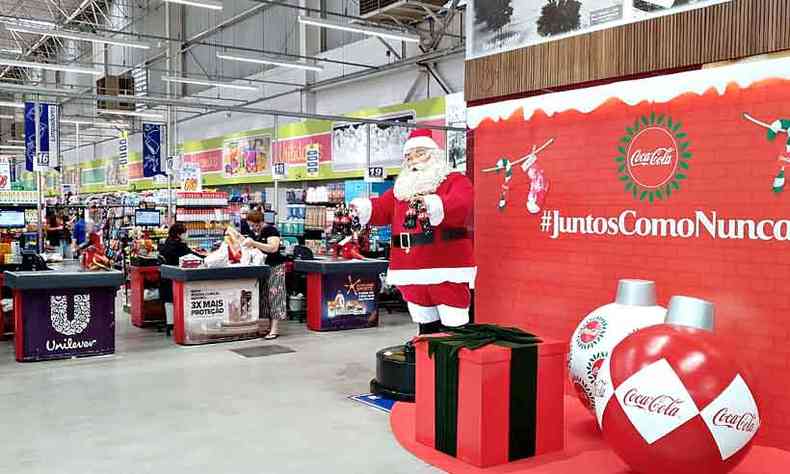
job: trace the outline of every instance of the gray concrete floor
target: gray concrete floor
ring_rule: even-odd
[[[161,333],[132,327],[125,312],[117,309],[116,356],[23,364],[14,361],[12,341],[0,341],[0,424],[3,434],[0,444],[0,473],[114,474],[177,473],[412,473],[437,472],[401,448],[390,431],[388,415],[350,400],[347,396],[366,392],[375,371],[375,352],[384,346],[400,343],[415,333],[416,328],[405,314],[383,314],[380,328],[330,333],[313,333],[297,322],[286,323],[284,336],[273,342],[258,340],[184,348],[175,345]],[[290,347],[297,352],[247,359],[229,350],[272,343]]]

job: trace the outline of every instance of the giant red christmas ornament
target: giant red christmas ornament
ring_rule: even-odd
[[[605,438],[615,452],[636,471],[642,474],[665,473],[681,474],[692,473],[718,474],[728,472],[736,466],[747,453],[760,424],[757,404],[743,374],[735,363],[723,351],[713,334],[713,305],[707,301],[685,297],[675,297],[671,300],[666,323],[637,331],[618,344],[599,372],[594,391],[596,399],[596,413]]]
[[[632,332],[644,327],[663,323],[667,309],[656,305],[656,294],[654,281],[624,279],[619,281],[615,302],[601,307],[593,311],[582,320],[574,332],[570,344],[570,350],[568,355],[569,375],[581,402],[589,409],[594,411],[594,400],[592,393],[597,374],[613,347]]]

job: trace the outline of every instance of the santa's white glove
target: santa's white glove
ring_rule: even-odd
[[[777,120],[771,124],[770,129],[773,132],[777,134],[781,131],[782,131],[782,124],[781,120]]]
[[[370,199],[364,198],[356,198],[351,201],[350,205],[352,209],[356,210],[359,221],[361,226],[366,226],[369,222],[371,218],[372,212],[372,203]]]
[[[434,227],[439,226],[443,222],[445,215],[443,203],[440,197],[435,194],[430,194],[422,197],[429,217],[430,224]]]

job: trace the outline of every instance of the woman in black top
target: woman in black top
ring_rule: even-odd
[[[180,257],[191,254],[199,256],[204,256],[194,251],[185,243],[186,232],[186,228],[184,224],[180,223],[176,223],[169,228],[168,237],[164,243],[160,246],[159,253],[159,258],[161,263],[169,265],[178,266]],[[169,327],[173,325],[172,306],[173,298],[172,287],[172,283],[170,279],[160,278],[160,298],[165,304],[167,323]]]
[[[276,339],[279,335],[279,321],[287,319],[284,257],[280,251],[280,233],[274,225],[264,223],[262,213],[256,209],[248,214],[247,219],[251,232],[251,236],[245,239],[242,246],[256,248],[267,254],[265,264],[271,267],[271,272],[269,278],[262,287],[261,296],[262,305],[267,317],[271,320],[270,330],[264,339]]]

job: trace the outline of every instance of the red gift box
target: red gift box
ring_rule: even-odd
[[[479,467],[488,467],[510,462],[510,405],[511,349],[493,343],[476,350],[460,349],[458,356],[457,459]],[[559,341],[544,340],[538,345],[537,384],[535,434],[535,456],[564,449],[564,411],[565,357],[567,345]],[[416,440],[422,444],[436,449],[436,414],[435,365],[428,353],[428,340],[416,341]]]

